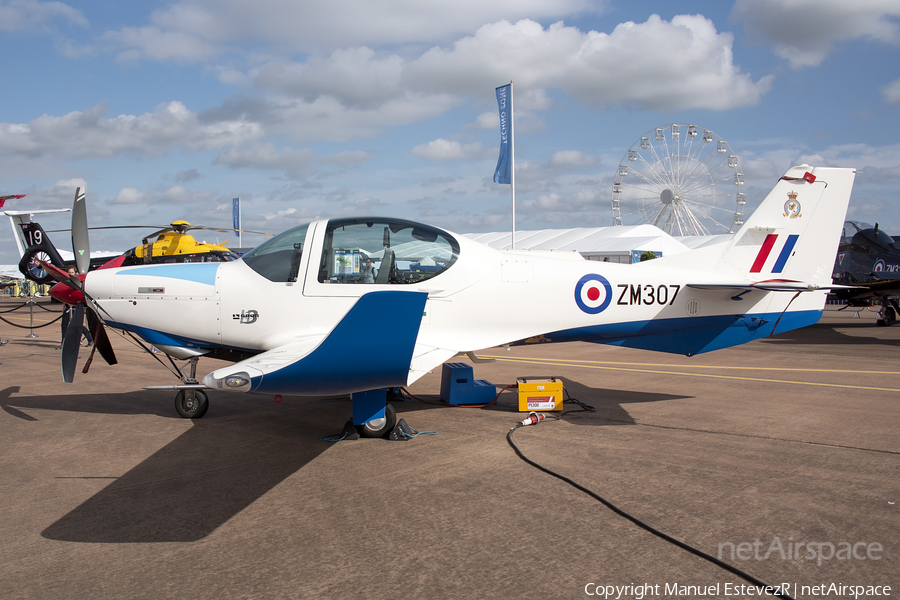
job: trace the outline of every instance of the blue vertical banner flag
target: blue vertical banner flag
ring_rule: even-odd
[[[233,227],[235,235],[240,235],[241,224],[240,205],[240,198],[233,198]]]
[[[507,184],[512,184],[512,165],[511,154],[513,142],[512,117],[512,83],[496,88],[496,95],[498,103],[500,120],[500,152],[493,179],[494,183]]]

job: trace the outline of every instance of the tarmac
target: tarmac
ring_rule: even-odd
[[[0,395],[0,598],[505,598],[757,598],[764,594],[739,576],[641,528],[585,492],[522,461],[507,442],[507,433],[522,418],[514,391],[502,392],[496,405],[485,409],[439,406],[440,368],[417,382],[408,391],[424,401],[395,402],[397,413],[418,431],[438,432],[403,442],[373,439],[328,443],[320,438],[339,432],[351,413],[349,399],[210,393],[211,408],[201,420],[184,420],[175,413],[173,391],[143,391],[142,386],[178,383],[162,364],[116,335],[111,335],[120,365],[109,366],[97,355],[88,373],[65,385],[59,371],[59,323],[38,327],[57,318],[60,307],[40,298],[33,310],[34,333],[0,321]],[[876,327],[874,313],[827,310],[818,325],[693,358],[579,342],[489,349],[477,353],[497,362],[474,365],[476,377],[504,387],[520,377],[561,376],[569,396],[595,408],[516,430],[511,439],[528,459],[570,480],[659,531],[739,569],[795,598],[900,598],[900,327]],[[0,318],[26,328],[32,319],[20,299],[0,300]],[[223,364],[201,358],[200,375]]]

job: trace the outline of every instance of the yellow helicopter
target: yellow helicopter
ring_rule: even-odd
[[[240,254],[228,249],[224,245],[199,242],[187,231],[198,230],[225,232],[232,230],[203,226],[192,226],[188,221],[176,220],[167,226],[151,225],[129,225],[88,227],[83,188],[77,188],[72,211],[72,228],[67,230],[44,230],[39,223],[30,220],[30,216],[37,212],[25,213],[27,217],[19,219],[19,226],[13,228],[25,249],[18,265],[20,271],[26,278],[39,284],[51,283],[54,279],[40,264],[44,262],[64,270],[73,265],[82,273],[101,266],[120,266],[161,263],[202,262],[227,262],[240,258]],[[87,229],[157,229],[152,233],[144,237],[141,244],[119,255],[104,253],[92,257],[87,241]],[[46,233],[71,232],[72,237],[74,260],[64,261]],[[237,229],[233,231],[271,236],[276,234]],[[13,197],[8,195],[0,200]],[[41,212],[60,212],[56,211],[36,211]]]
[[[195,241],[194,237],[187,232],[193,230],[228,231],[211,227],[191,226],[189,222],[182,220],[173,221],[169,226],[148,235],[142,239],[142,244],[125,252],[123,265],[155,263],[206,262],[224,262],[237,259],[240,255],[221,245]],[[155,242],[150,240],[156,236]]]

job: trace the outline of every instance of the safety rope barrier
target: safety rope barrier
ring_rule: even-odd
[[[3,311],[0,311],[0,314],[8,314],[19,310],[23,308],[36,306],[48,312],[58,312],[52,308],[48,308],[32,300],[29,300],[11,309]],[[0,316],[0,321],[17,328],[28,329],[32,329],[46,327],[58,321],[64,316],[61,312],[58,317],[49,322],[39,325],[33,325],[25,326],[14,323]]]
[[[28,305],[28,303],[26,302],[12,309],[5,311],[0,311],[0,314],[4,314],[13,312]]]
[[[61,313],[57,318],[51,321],[41,325],[27,326],[19,325],[8,320],[0,316],[0,320],[14,327],[25,329],[32,329],[45,327],[50,325],[58,321],[63,317]]]

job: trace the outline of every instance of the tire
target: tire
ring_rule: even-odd
[[[385,408],[385,414],[384,418],[374,419],[356,427],[362,437],[371,438],[375,438],[384,437],[392,431],[396,424],[397,420],[395,410],[391,404],[387,404]]]
[[[896,323],[897,317],[896,312],[893,307],[889,306],[883,309],[883,324],[886,326],[891,326]]]
[[[209,407],[209,401],[205,392],[198,389],[194,391],[194,402],[190,403],[186,398],[185,390],[179,390],[175,398],[175,406],[176,410],[181,417],[191,419],[198,419],[205,415]]]

